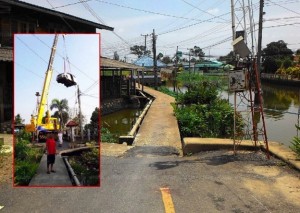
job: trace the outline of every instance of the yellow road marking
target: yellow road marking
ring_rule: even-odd
[[[163,204],[164,202],[165,212],[168,213],[175,213],[175,210],[171,195],[170,190],[169,188],[160,188],[162,194]]]

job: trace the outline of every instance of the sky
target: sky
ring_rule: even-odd
[[[136,60],[137,56],[130,54],[130,47],[145,44],[145,34],[147,49],[152,49],[152,34],[154,29],[157,40],[157,52],[167,56],[173,57],[177,49],[187,54],[189,49],[197,46],[203,49],[204,53],[215,58],[228,54],[232,49],[232,33],[231,0],[226,0],[22,0],[26,2],[48,8],[112,27],[115,31],[98,30],[101,34],[101,56],[113,58],[115,50],[121,58],[130,63]],[[19,113],[28,121],[35,107],[36,99],[34,95],[36,91],[41,91],[50,51],[53,40],[52,36],[39,36],[41,40],[47,43],[48,47],[35,36],[24,36],[20,40],[16,39],[16,97],[16,107],[15,114]],[[300,30],[300,0],[265,0],[262,45],[263,49],[270,42],[282,40],[287,43],[289,48],[295,51],[300,48],[299,34]],[[80,82],[80,90],[85,91],[92,85],[92,90],[87,91],[87,95],[83,96],[83,113],[89,121],[93,109],[98,105],[97,81],[98,77],[97,72],[91,68],[92,62],[99,63],[94,57],[99,56],[99,50],[95,47],[98,40],[83,38],[83,40],[72,40],[71,36],[66,38],[68,52],[71,63],[75,64],[81,71],[72,66],[72,71]],[[259,0],[234,0],[236,31],[250,28],[249,8],[253,11],[253,46],[257,47]],[[53,98],[68,98],[70,107],[75,107],[75,87],[67,89],[55,82],[56,74],[63,72],[62,56],[57,55],[54,61],[55,70],[49,94],[49,101]],[[248,29],[247,40],[247,45],[251,50],[252,42],[250,31]],[[58,52],[63,55],[62,39],[60,36],[58,44]],[[244,20],[245,16],[246,27],[244,27]],[[31,51],[28,46],[36,52]],[[245,12],[244,17],[243,8]]]
[[[72,73],[76,78],[79,88],[82,93],[81,98],[81,103],[82,113],[85,117],[87,123],[96,107],[99,107],[99,56],[100,50],[99,48],[100,34],[65,34],[64,39],[61,33],[58,38],[56,53],[54,57],[52,79],[50,85],[48,99],[48,109],[50,110],[51,101],[55,98],[60,100],[67,99],[72,114],[78,113],[77,86],[67,87],[56,82],[56,76],[61,73],[64,73],[64,59],[68,58],[70,63],[66,62],[66,72]],[[30,121],[30,117],[35,111],[37,103],[36,92],[42,93],[44,81],[50,57],[51,49],[54,39],[54,34],[16,34],[14,38],[15,40],[14,45],[15,81],[15,115],[19,113],[27,125]],[[53,109],[51,115],[57,110]]]
[[[102,48],[101,55],[111,58],[116,50],[120,57],[130,63],[137,58],[130,53],[130,47],[136,45],[144,45],[145,39],[143,35],[147,35],[147,49],[152,49],[151,35],[154,29],[157,36],[157,53],[162,53],[173,57],[177,47],[179,51],[187,53],[189,49],[198,46],[208,55],[218,58],[219,56],[226,55],[232,50],[231,41],[232,43],[231,0],[84,0],[84,4],[78,0],[24,0],[27,2],[77,16],[92,21],[114,27],[114,32],[101,30],[102,36]],[[262,44],[263,49],[270,42],[282,40],[287,43],[289,48],[295,51],[300,48],[299,34],[300,22],[300,0],[265,0],[264,13],[264,24]],[[250,27],[249,8],[253,11],[253,19],[254,26],[253,45],[257,46],[259,0],[234,0],[236,30],[244,30],[244,17],[246,17],[246,28]],[[251,50],[252,42],[250,31],[247,36],[248,46]],[[244,8],[241,2],[245,2]],[[243,14],[243,7],[245,11],[245,16]]]

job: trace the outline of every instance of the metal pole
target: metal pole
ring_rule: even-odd
[[[178,47],[177,45],[176,54],[175,68],[173,76],[173,90],[175,93],[176,89],[176,80],[178,65],[178,56],[177,55],[178,51]]]
[[[234,93],[234,131],[233,136],[234,150],[234,154],[236,154],[236,113],[237,109],[235,108],[237,108],[236,103],[236,90]]]
[[[82,120],[81,105],[81,98],[80,100],[81,93],[79,88],[79,84],[77,88],[78,90],[78,98],[79,112],[79,122],[80,130],[81,138],[81,142],[83,142],[83,135]]]
[[[253,16],[252,3],[251,5],[250,0],[248,0],[249,16],[250,22],[250,26],[251,40],[251,44],[252,56],[256,55],[255,54],[254,49],[254,38],[253,31],[254,33],[253,22]]]
[[[236,35],[234,34],[236,34],[235,29],[235,13],[234,4],[234,0],[231,0],[231,9],[232,23],[232,40],[235,40]]]
[[[244,39],[246,46],[247,44],[247,33],[246,29],[247,31],[246,21],[246,17],[245,4],[244,0],[242,2],[243,11],[243,15],[244,19],[243,18],[244,22]]]
[[[191,67],[190,58],[191,54],[190,53],[190,49],[188,49],[189,51],[189,75],[191,72]]]
[[[153,28],[153,66],[155,86],[155,90],[157,90],[157,65],[156,50],[156,38],[155,31]]]
[[[262,29],[263,25],[262,27],[263,21],[263,14],[264,0],[260,0],[259,17],[259,23],[258,40],[258,44],[257,61],[257,69],[258,73],[257,71],[258,76],[257,76],[260,81],[261,65],[261,56],[262,40]]]

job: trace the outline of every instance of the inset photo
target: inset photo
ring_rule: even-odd
[[[100,46],[100,34],[14,34],[14,41],[14,150],[14,163],[13,178],[15,187],[93,187],[100,186],[100,162],[99,139],[99,116],[100,96],[99,92]]]

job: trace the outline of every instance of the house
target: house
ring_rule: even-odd
[[[153,58],[148,56],[143,56],[139,58],[133,63],[136,65],[144,67],[148,69],[148,71],[143,73],[138,73],[138,75],[143,75],[144,76],[142,81],[140,82],[143,84],[148,86],[153,85],[155,85],[155,80],[153,66]],[[165,73],[165,70],[169,70],[168,71],[170,70],[166,69],[167,65],[161,61],[159,60],[157,60],[157,72],[158,70],[157,77],[157,82],[159,86],[161,83],[161,72],[163,69]],[[138,77],[139,76],[135,76],[136,80]]]
[[[143,56],[139,58],[133,63],[136,65],[148,68],[153,68],[153,58],[148,56]],[[166,64],[159,60],[157,60],[157,67],[160,68],[165,68],[166,66]]]
[[[100,87],[101,107],[100,105],[101,114],[104,115],[135,105],[134,103],[135,97],[137,93],[136,88],[136,83],[143,83],[143,80],[146,80],[145,76],[141,75],[137,75],[137,73],[143,73],[149,71],[147,68],[124,62],[103,57],[101,57],[100,82]]]
[[[215,60],[214,61],[208,60],[204,61],[201,61],[203,62],[195,64],[192,66],[191,64],[191,69],[194,71],[201,71],[208,72],[208,71],[221,69],[223,65],[223,63]],[[185,70],[189,70],[189,65],[185,64],[184,67]]]
[[[1,71],[0,80],[0,132],[11,132],[11,125],[13,117],[13,34],[16,33],[96,33],[97,29],[113,31],[113,28],[108,26],[93,22],[74,16],[53,10],[16,0],[0,0],[0,67]]]

